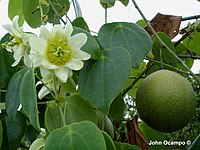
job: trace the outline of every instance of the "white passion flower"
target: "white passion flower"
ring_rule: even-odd
[[[45,68],[51,70],[62,83],[66,83],[68,78],[72,76],[72,70],[80,70],[83,66],[83,61],[81,60],[87,60],[90,58],[90,54],[87,53],[81,50],[81,48],[87,41],[87,36],[83,33],[79,33],[72,36],[73,26],[69,23],[64,27],[61,25],[54,25],[50,32],[44,25],[40,29],[40,36],[31,38],[30,41],[31,50],[29,56],[33,64],[33,67],[43,66]]]
[[[42,78],[40,82],[39,80],[36,84],[36,86],[42,84],[46,84],[43,86],[42,87],[38,93],[38,98],[41,99],[51,92],[52,90],[55,94],[58,91],[60,86],[61,86],[61,82],[58,80],[54,79],[54,74],[48,70],[42,67],[40,67],[40,71]]]
[[[23,57],[24,59],[24,64],[29,67],[31,66],[30,60],[28,56],[29,55],[30,47],[28,43],[29,43],[29,39],[33,36],[35,36],[34,34],[28,33],[23,32],[22,28],[18,26],[20,25],[18,23],[19,17],[18,15],[14,17],[12,21],[12,24],[3,25],[3,28],[8,31],[11,35],[12,36],[12,40],[6,44],[6,49],[10,52],[14,52],[13,57],[15,61],[12,65],[12,67],[16,66],[20,61]]]

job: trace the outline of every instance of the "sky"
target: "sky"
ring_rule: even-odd
[[[147,19],[151,20],[158,12],[163,14],[167,14],[185,17],[196,15],[200,15],[200,3],[196,0],[136,0],[140,8],[143,12]],[[82,12],[82,14],[88,25],[91,30],[97,32],[104,23],[105,23],[104,10],[99,3],[99,0],[76,0],[79,2]],[[115,6],[109,9],[108,10],[108,22],[116,22],[120,21],[135,22],[141,18],[139,14],[135,8],[131,0],[128,1],[130,1],[128,6],[126,7],[123,5],[118,1],[116,1]],[[8,0],[0,0],[0,39],[6,32],[2,27],[3,23],[4,24],[12,23],[11,22],[8,17],[7,6],[8,8]],[[196,61],[192,69],[195,73],[196,72],[200,69],[200,61]],[[72,21],[75,17],[75,13],[74,15],[73,7],[70,8],[72,8],[69,13],[69,16]],[[24,24],[23,28],[29,31],[31,30],[29,26]],[[183,22],[181,25],[182,27],[186,26],[187,22]]]

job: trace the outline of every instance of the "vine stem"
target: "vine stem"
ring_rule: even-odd
[[[122,90],[122,95],[124,96],[137,82],[142,76],[146,73],[150,66],[147,66],[142,72],[138,74],[138,77],[137,75],[134,81],[133,79],[133,82],[125,89],[124,90],[123,92]]]
[[[161,45],[162,46],[168,50],[168,52],[172,54],[182,65],[198,82],[200,82],[200,78],[197,77],[189,68],[174,52],[166,45],[158,35],[151,25],[149,21],[148,21],[143,13],[135,1],[136,0],[132,0],[133,3],[135,7],[138,11],[140,15],[141,15],[148,27],[151,31],[155,37]]]

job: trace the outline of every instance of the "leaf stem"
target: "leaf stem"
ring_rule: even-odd
[[[65,117],[63,113],[61,105],[58,104],[59,110],[59,111],[63,125],[64,127],[66,124]]]
[[[182,65],[198,82],[200,82],[200,78],[197,77],[189,68],[174,52],[166,45],[158,35],[151,25],[150,23],[146,18],[143,13],[140,9],[136,2],[134,1],[136,0],[132,0],[133,3],[135,7],[138,11],[144,20],[148,27],[151,31],[155,37],[161,45],[162,46],[168,50],[168,52],[172,54]]]
[[[163,63],[163,66],[165,66],[175,70],[178,72],[183,73],[187,75],[189,75],[189,73],[179,69],[175,67],[165,63]],[[155,63],[161,64],[161,62],[148,57],[145,58],[145,59]]]
[[[39,6],[41,18],[42,25],[45,25],[44,18],[43,20],[44,16],[43,9],[41,3],[39,1]]]
[[[55,8],[50,0],[47,1],[50,3],[50,4],[53,10],[59,18],[65,25],[66,23],[62,18],[61,16]]]
[[[106,6],[105,11],[105,23],[107,23],[107,19],[108,11],[107,12],[108,8]]]

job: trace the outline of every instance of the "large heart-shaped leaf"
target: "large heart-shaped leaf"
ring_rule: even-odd
[[[26,21],[30,27],[35,28],[39,27],[42,23],[41,20],[41,16],[40,11],[38,7],[39,5],[39,1],[37,0],[22,0],[22,8],[24,16],[24,17]]]
[[[57,128],[59,128],[63,126],[62,117],[60,113],[60,108],[62,109],[65,119],[65,124],[70,124],[74,122],[82,121],[86,120],[91,121],[96,124],[97,124],[97,116],[95,111],[93,107],[87,101],[83,100],[80,96],[76,95],[72,96],[67,97],[65,102],[63,103],[58,103],[54,101],[51,101],[46,110],[45,115],[45,119],[46,129],[47,127],[48,131],[52,131]]]
[[[8,15],[10,19],[13,19],[17,14],[19,17],[19,24],[20,26],[23,25],[24,19],[24,17],[22,9],[22,0],[9,0],[8,7]]]
[[[107,48],[111,48],[117,46],[123,47],[124,48],[128,50],[130,54],[132,59],[132,63],[133,67],[138,68],[146,55],[150,49],[151,49],[152,45],[151,39],[147,32],[141,27],[139,25],[132,23],[121,22],[117,22],[115,23],[109,23],[102,26],[100,30],[98,35],[98,39],[101,45],[104,49]]]
[[[108,114],[110,105],[114,99],[121,91],[126,83],[128,79],[131,68],[131,59],[129,54],[127,50],[123,48],[119,47],[118,47],[106,49],[102,52],[102,56],[100,60],[96,61],[91,60],[86,63],[84,67],[80,73],[79,86],[81,96],[103,112],[103,113]]]
[[[69,150],[82,150],[80,149],[87,150],[106,150],[106,144],[103,135],[96,125],[91,122],[87,121],[81,121],[83,122],[79,122],[73,123],[64,127],[57,129],[50,133],[50,134],[46,140],[44,148],[44,150],[64,150],[62,149]]]

